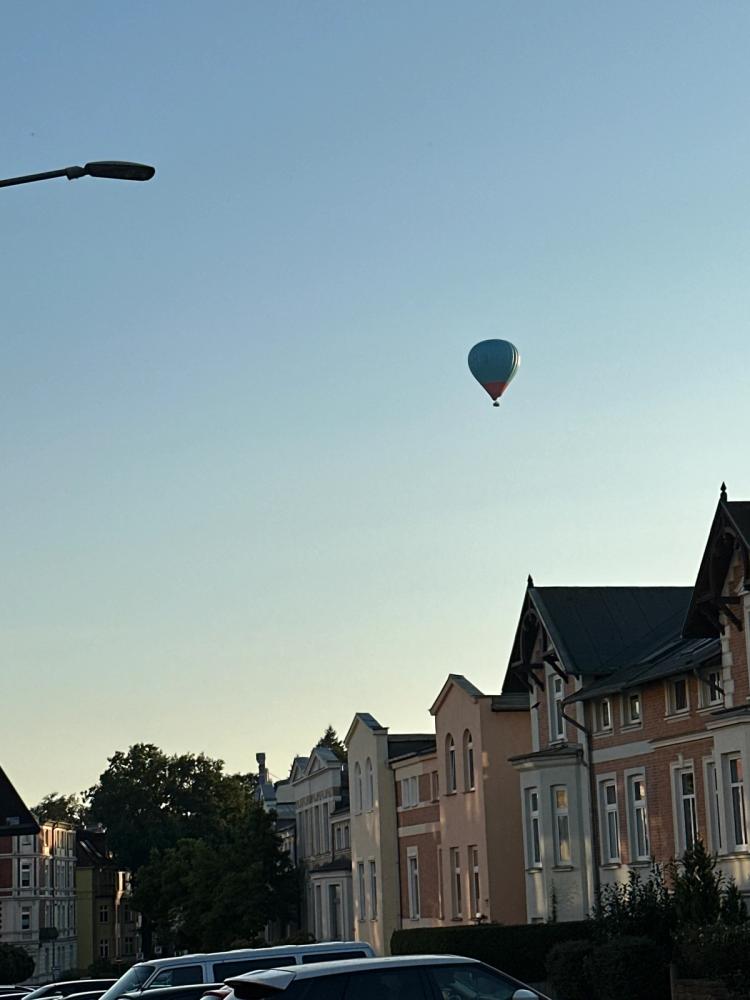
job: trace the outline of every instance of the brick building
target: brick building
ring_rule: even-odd
[[[396,790],[397,817],[398,867],[400,879],[400,926],[405,928],[439,926],[444,918],[441,872],[441,834],[437,753],[433,739],[431,747],[398,756],[390,761]]]
[[[525,679],[532,711],[532,752],[516,757],[523,805],[527,911],[528,920],[581,918],[590,912],[599,884],[626,878],[629,871],[677,857],[699,837],[720,856],[721,865],[747,893],[750,889],[750,867],[744,774],[750,755],[748,648],[750,503],[730,503],[723,491],[711,528],[695,587],[576,587],[536,588],[529,580],[506,680]]]

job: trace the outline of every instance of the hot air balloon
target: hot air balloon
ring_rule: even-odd
[[[520,356],[516,347],[508,341],[497,339],[490,339],[478,343],[469,351],[468,364],[471,372],[493,400],[493,406],[499,406],[499,399],[516,373],[520,363]]]

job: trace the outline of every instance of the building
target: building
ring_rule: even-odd
[[[0,837],[5,836],[34,835],[39,833],[39,824],[27,807],[3,770],[0,767]]]
[[[462,675],[450,674],[430,710],[435,719],[437,758],[437,786],[432,792],[439,800],[440,832],[439,862],[443,920],[450,924],[488,921],[509,924],[525,923],[522,820],[517,776],[508,759],[531,749],[528,692],[512,677],[501,695],[485,695]],[[423,778],[420,799],[428,790]]]
[[[298,757],[294,760],[289,782],[294,795],[297,862],[303,874],[302,927],[318,941],[354,940],[348,777],[346,762],[341,760],[334,751],[326,747],[315,747],[308,758]]]
[[[444,907],[441,874],[441,831],[437,756],[433,737],[430,745],[392,758],[390,762],[396,789],[397,815],[398,861],[400,888],[400,927],[407,928],[440,926],[444,918]]]
[[[537,588],[529,581],[506,679],[524,677],[529,687],[533,750],[514,759],[520,779],[524,824],[527,911],[529,920],[581,918],[591,911],[600,884],[625,880],[632,870],[647,872],[653,860],[664,864],[700,839],[719,856],[720,867],[750,894],[750,854],[746,818],[748,810],[744,774],[750,762],[748,631],[750,608],[750,502],[730,502],[722,490],[694,587]]]
[[[108,963],[114,966],[133,964],[138,954],[138,917],[130,907],[130,873],[116,864],[107,848],[106,833],[100,828],[93,830],[79,830],[76,834],[76,848],[77,862],[75,876],[77,923],[78,966],[83,973],[98,963]]]
[[[257,753],[256,758],[258,766],[258,782],[254,792],[254,798],[266,812],[274,814],[276,831],[280,838],[282,847],[288,855],[292,864],[297,865],[296,836],[296,811],[294,790],[290,778],[271,782],[265,753]],[[293,761],[292,771],[295,765]]]
[[[368,713],[356,713],[345,739],[352,783],[352,868],[354,880],[355,939],[369,942],[378,954],[388,954],[393,931],[401,926],[401,894],[396,789],[391,762],[406,755],[427,750],[434,751],[435,739],[432,734],[391,734]]]
[[[31,982],[44,982],[57,978],[66,971],[76,969],[78,964],[76,929],[75,886],[76,842],[74,828],[68,823],[48,821],[40,825],[39,832],[0,837],[0,943],[22,946],[35,961],[35,971]]]

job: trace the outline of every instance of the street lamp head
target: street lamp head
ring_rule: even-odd
[[[82,174],[94,177],[139,181],[148,181],[155,175],[155,168],[149,165],[124,161],[96,161],[85,164]]]

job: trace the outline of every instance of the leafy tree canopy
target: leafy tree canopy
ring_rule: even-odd
[[[8,944],[0,944],[0,982],[8,984],[21,983],[32,976],[35,965],[34,961],[24,948]]]
[[[82,797],[76,794],[66,795],[51,793],[43,797],[38,805],[31,810],[40,822],[51,821],[62,821],[71,823],[78,827],[86,825],[86,809]]]

